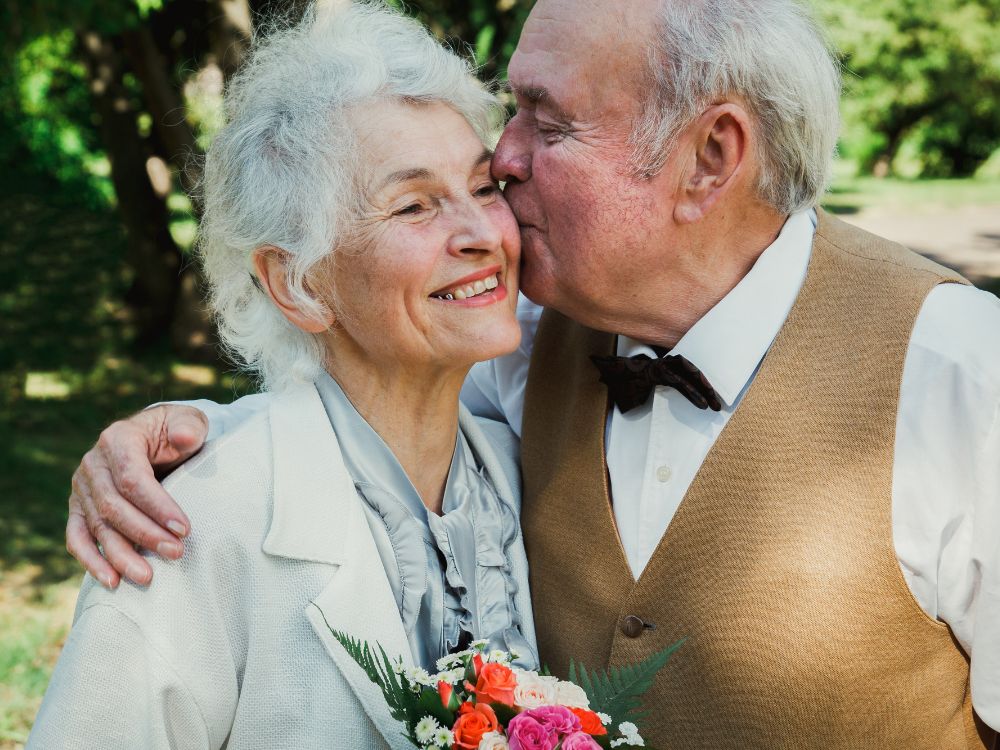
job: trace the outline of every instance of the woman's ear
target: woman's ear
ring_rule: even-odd
[[[679,199],[675,205],[675,219],[680,223],[693,223],[702,219],[733,185],[746,169],[749,157],[750,119],[748,113],[738,103],[729,102],[712,106],[691,125],[692,168],[681,188]]]
[[[278,247],[266,246],[257,249],[253,254],[252,259],[257,278],[266,293],[275,305],[290,322],[303,331],[314,334],[321,333],[329,329],[335,321],[335,317],[327,304],[320,300],[315,300],[321,309],[318,316],[316,310],[302,308],[296,298],[291,294],[288,283],[288,253]]]

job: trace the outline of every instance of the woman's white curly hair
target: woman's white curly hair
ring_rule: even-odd
[[[350,114],[355,109],[379,100],[447,104],[464,116],[486,143],[503,120],[496,98],[475,78],[472,63],[442,46],[421,24],[375,0],[309,10],[301,22],[256,36],[248,61],[229,84],[225,97],[227,123],[214,140],[206,157],[202,189],[204,208],[200,229],[199,249],[210,288],[210,302],[224,347],[270,391],[316,377],[322,366],[322,351],[317,338],[290,324],[259,287],[252,274],[251,255],[260,247],[275,246],[288,254],[290,286],[298,304],[317,312],[319,304],[309,296],[303,282],[308,272],[350,234],[361,169]]]

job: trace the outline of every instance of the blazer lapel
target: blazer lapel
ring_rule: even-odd
[[[339,445],[315,386],[310,384],[281,395],[269,408],[274,466],[274,498],[271,524],[262,548],[266,554],[331,565],[331,580],[304,612],[320,641],[349,684],[367,714],[390,747],[404,750],[411,747],[402,734],[402,725],[391,717],[381,692],[332,635],[333,629],[367,642],[377,653],[379,643],[392,660],[401,656],[409,665],[412,661],[409,645],[392,591],[353,482],[344,465]]]

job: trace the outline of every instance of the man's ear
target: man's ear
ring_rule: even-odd
[[[675,204],[674,217],[679,224],[699,222],[733,186],[747,169],[749,156],[750,118],[745,109],[736,103],[728,102],[710,107],[689,127],[687,140],[690,157],[690,171],[681,185],[679,199]]]
[[[320,300],[315,301],[322,307],[318,315],[314,309],[304,309],[291,293],[288,284],[288,253],[278,247],[266,246],[254,251],[252,258],[257,278],[264,290],[275,305],[290,322],[303,331],[314,334],[323,332],[329,329],[335,321],[335,317],[327,304]]]

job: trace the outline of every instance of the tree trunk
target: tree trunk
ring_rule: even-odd
[[[195,187],[200,180],[201,168],[200,159],[201,153],[193,129],[187,121],[184,102],[168,67],[167,61],[158,48],[151,32],[147,26],[140,26],[122,33],[124,49],[133,71],[141,83],[144,101],[148,110],[158,137],[165,150],[164,157],[177,168],[183,189],[191,198],[197,216],[201,214]]]
[[[79,36],[79,46],[87,70],[95,110],[99,118],[101,139],[111,163],[111,174],[119,209],[127,235],[127,263],[134,276],[125,300],[133,315],[137,330],[136,343],[141,346],[150,344],[166,335],[174,315],[179,287],[180,252],[169,232],[167,208],[163,197],[155,191],[147,171],[148,153],[137,128],[136,115],[122,81],[124,70],[121,54],[111,40],[89,30]]]
[[[154,35],[146,25],[123,33],[125,49],[133,70],[142,85],[144,100],[165,156],[178,172],[182,188],[190,199],[195,217],[200,217],[202,210],[199,188],[202,174],[202,153],[192,127],[186,117],[186,108],[180,89],[182,83],[173,74],[172,65],[159,47]],[[203,294],[205,284],[200,265],[188,257],[181,270],[176,308],[169,332],[172,347],[186,358],[212,362],[218,361],[215,331]]]

